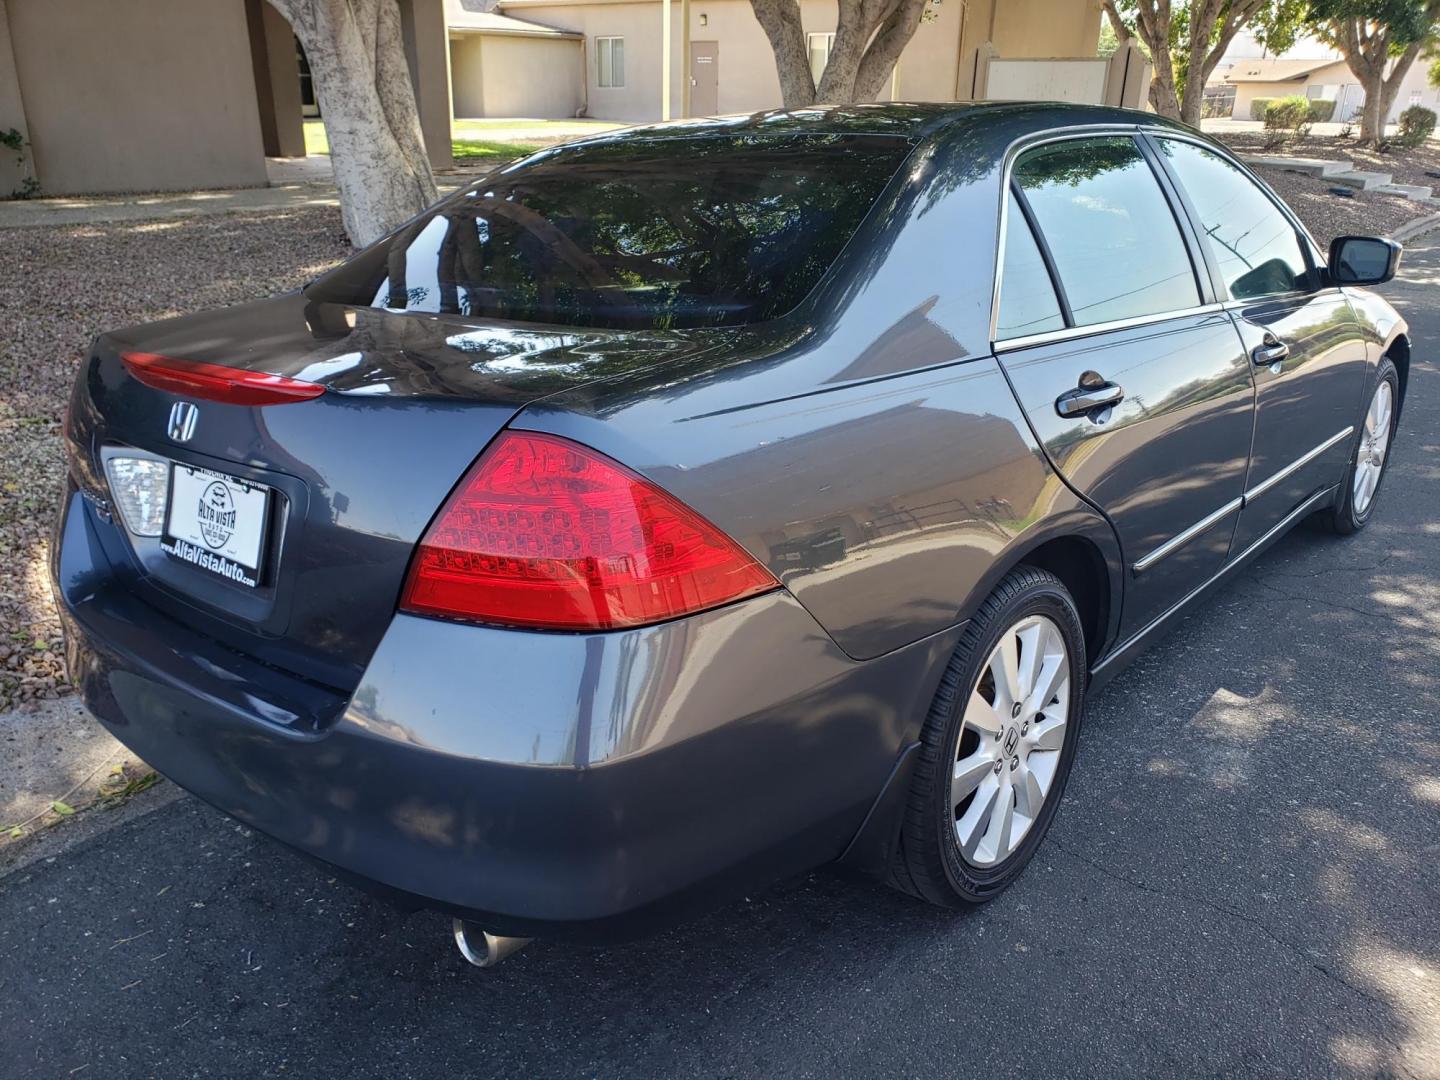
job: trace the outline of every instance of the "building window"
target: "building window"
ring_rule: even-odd
[[[1421,92],[1417,91],[1411,91],[1409,98],[1409,106],[1420,106],[1422,97]]]
[[[813,80],[818,85],[828,61],[834,42],[835,33],[809,33],[807,37],[809,64]]]
[[[598,85],[603,88],[616,88],[625,86],[624,55],[624,37],[599,37],[595,39],[596,43],[598,72]]]
[[[1238,88],[1232,84],[1217,84],[1204,87],[1202,99],[1202,118],[1229,117],[1233,114]]]

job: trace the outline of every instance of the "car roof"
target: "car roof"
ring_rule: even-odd
[[[1018,129],[1040,130],[1059,127],[1110,124],[1190,129],[1152,113],[1115,107],[1053,102],[880,102],[781,109],[709,118],[677,120],[622,129],[570,142],[569,146],[594,145],[620,141],[681,139],[716,135],[861,134],[889,135],[922,140],[959,126],[972,129],[995,125],[1012,134]]]

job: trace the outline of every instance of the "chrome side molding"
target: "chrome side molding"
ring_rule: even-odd
[[[1283,468],[1259,484],[1245,491],[1243,495],[1232,500],[1145,555],[1132,565],[1132,572],[1139,574],[1223,520],[1229,514],[1241,509],[1332,447],[1353,434],[1355,428],[1351,424]]]
[[[1262,482],[1244,493],[1244,500],[1247,504],[1307,464],[1315,458],[1352,434],[1355,429],[1351,424]]]
[[[1138,653],[1145,638],[1161,628],[1190,604],[1255,557],[1299,520],[1335,494],[1339,485],[1331,484],[1316,492],[1293,510],[1238,555],[1232,558],[1214,575],[1124,641],[1112,649],[1090,670],[1091,690],[1104,685],[1117,672],[1126,666],[1127,661]]]
[[[1230,514],[1242,508],[1244,502],[1243,497],[1237,497],[1186,529],[1138,560],[1133,565],[1134,572],[1139,573],[1179,548],[1218,523]]]

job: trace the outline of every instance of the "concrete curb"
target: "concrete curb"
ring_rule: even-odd
[[[1440,213],[1436,213],[1412,221],[1402,226],[1391,234],[1391,238],[1400,242],[1406,242],[1440,227]]]

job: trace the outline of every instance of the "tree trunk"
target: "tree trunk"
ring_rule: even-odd
[[[927,0],[838,0],[836,31],[828,61],[817,88],[810,70],[808,50],[798,0],[751,0],[751,6],[774,51],[785,108],[799,108],[818,103],[834,104],[873,101],[883,92],[900,56],[918,28]]]
[[[807,42],[796,0],[750,0],[757,19],[768,38],[775,57],[784,107],[788,109],[802,108],[815,102],[816,88],[809,65]]]
[[[436,201],[437,193],[424,142],[405,53],[397,0],[269,0],[290,23],[306,52],[324,122],[346,230],[352,244],[364,247]]]
[[[1138,0],[1134,3],[1135,25],[1133,29],[1125,22],[1116,0],[1102,0],[1103,11],[1120,40],[1138,36],[1150,52],[1153,68],[1149,98],[1152,108],[1159,114],[1198,128],[1202,114],[1204,86],[1236,35],[1259,11],[1266,0],[1192,0],[1188,9],[1188,22],[1182,73],[1178,76],[1170,45],[1173,17],[1171,0]]]
[[[1383,95],[1383,77],[1376,76],[1369,80],[1362,80],[1365,96],[1361,115],[1360,144],[1377,148],[1383,141],[1384,126]]]

